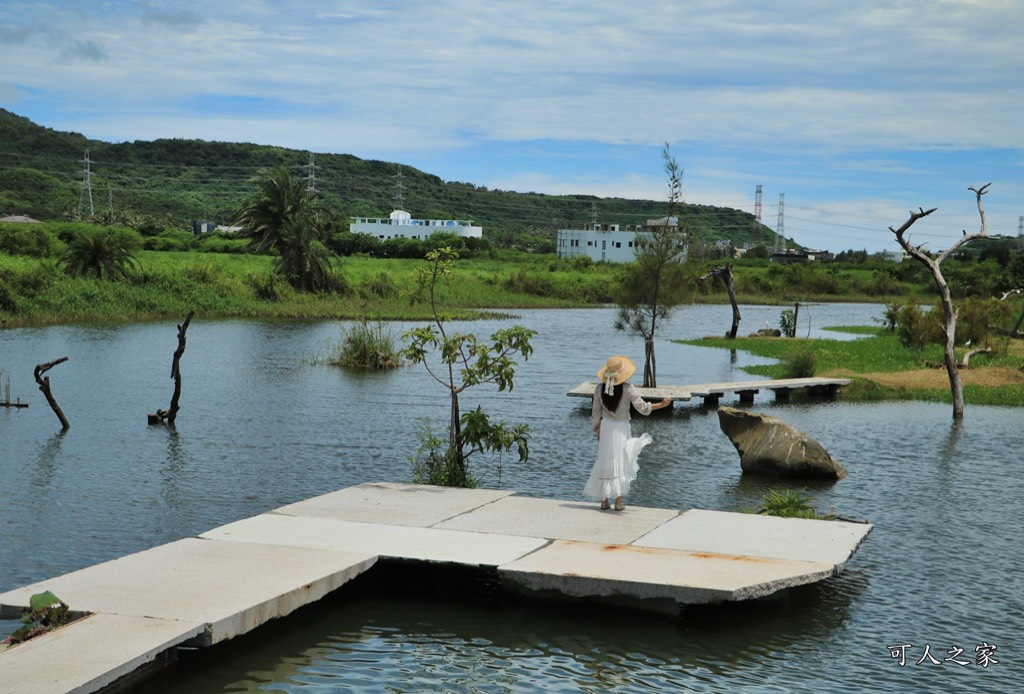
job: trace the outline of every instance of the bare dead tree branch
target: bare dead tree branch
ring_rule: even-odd
[[[63,431],[69,430],[70,425],[66,417],[53,396],[51,390],[48,376],[42,376],[50,369],[68,360],[67,356],[42,364],[37,365],[34,370],[34,378],[47,401],[61,423]]]
[[[732,309],[732,322],[730,330],[727,334],[728,339],[735,339],[737,333],[740,320],[740,313],[736,299],[734,283],[734,278],[730,262],[723,267],[712,269],[699,278],[702,282],[712,277],[720,278],[725,284],[729,296]]]
[[[950,291],[941,270],[941,263],[965,244],[973,240],[987,236],[987,226],[982,203],[982,196],[987,193],[990,183],[979,188],[969,187],[968,189],[975,193],[981,222],[980,231],[974,234],[968,234],[964,229],[962,237],[933,259],[918,246],[912,245],[905,234],[916,221],[934,212],[936,207],[926,211],[919,207],[919,212],[911,212],[907,221],[898,229],[889,228],[895,235],[898,242],[905,251],[928,268],[938,289],[944,314],[944,361],[949,379],[953,403],[953,416],[956,421],[962,419],[964,410],[963,389],[955,354],[955,333],[958,314],[953,305]]]
[[[993,352],[992,348],[987,347],[971,350],[966,352],[960,365],[963,368],[969,368],[970,359],[977,354],[990,354]]]
[[[167,425],[173,427],[179,409],[179,401],[181,390],[181,383],[180,360],[186,348],[186,333],[195,312],[191,310],[183,323],[178,325],[178,345],[173,355],[171,371],[171,377],[174,382],[174,388],[169,411],[158,409],[156,413],[148,415],[148,422],[153,425],[166,421]]]

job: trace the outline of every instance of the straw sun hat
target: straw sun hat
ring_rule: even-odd
[[[636,367],[628,357],[618,355],[610,357],[605,365],[597,371],[597,376],[604,384],[606,393],[610,395],[613,390],[614,386],[623,384],[635,373]]]

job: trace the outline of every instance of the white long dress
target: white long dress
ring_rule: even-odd
[[[604,384],[598,384],[594,397],[592,419],[596,425],[600,421],[600,433],[597,458],[583,491],[585,496],[597,499],[611,499],[628,494],[631,482],[635,480],[639,469],[638,457],[643,448],[653,440],[646,432],[638,437],[632,437],[630,422],[630,402],[643,416],[651,413],[651,405],[643,400],[631,384],[625,384],[624,392],[616,409],[612,411],[605,407],[600,394]]]

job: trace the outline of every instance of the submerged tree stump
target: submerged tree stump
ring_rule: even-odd
[[[154,425],[164,422],[173,428],[179,408],[179,400],[181,392],[181,383],[180,360],[186,348],[186,333],[195,311],[190,311],[183,323],[178,325],[178,345],[173,355],[171,377],[174,382],[174,388],[169,410],[158,409],[155,414],[149,414],[147,418],[149,424]]]
[[[34,370],[34,378],[47,401],[61,423],[63,432],[70,428],[70,424],[52,394],[50,386],[49,378],[42,375],[51,368],[68,360],[67,356],[42,364],[37,365]]]

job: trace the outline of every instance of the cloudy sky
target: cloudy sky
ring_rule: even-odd
[[[774,229],[783,193],[784,232],[802,244],[827,250],[897,248],[888,226],[898,226],[919,206],[939,211],[915,225],[912,240],[934,250],[981,226],[978,206],[967,186],[993,185],[983,200],[990,233],[1016,236],[1024,205],[1024,3],[1019,0],[785,0],[775,3],[740,0],[591,1],[367,0],[4,0],[0,6],[0,106],[45,126],[112,142],[175,137],[258,143],[399,162],[451,180],[509,190],[665,199],[666,187],[661,151],[666,141],[684,172],[684,199],[691,203],[722,205],[754,212],[756,185],[763,185],[762,221]]]

